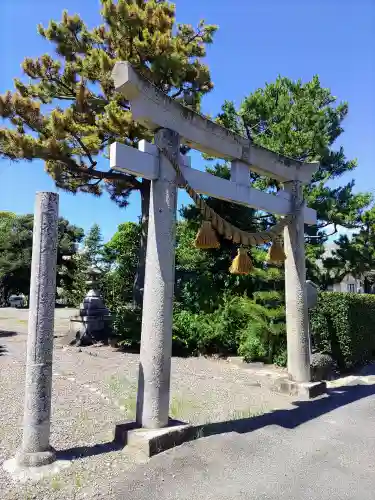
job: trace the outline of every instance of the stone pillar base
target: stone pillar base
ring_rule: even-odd
[[[273,387],[275,391],[291,395],[295,395],[300,397],[304,399],[312,399],[320,396],[326,394],[326,381],[310,382],[296,382],[287,378],[280,378],[275,381]]]
[[[186,424],[176,421],[170,420],[168,426],[160,429],[154,429],[136,428],[133,422],[128,422],[120,423],[116,425],[114,438],[117,443],[125,448],[123,450],[141,458],[148,458],[189,441],[196,439],[197,435],[197,431],[192,425]]]
[[[54,475],[60,472],[61,470],[70,466],[71,462],[67,460],[56,460],[55,450],[33,453],[28,453],[18,452],[14,458],[7,460],[3,463],[3,469],[10,475],[13,480],[23,483],[29,481],[35,482]]]
[[[56,460],[56,454],[55,450],[51,446],[50,450],[35,452],[30,453],[24,452],[22,450],[16,453],[15,459],[18,465],[22,467],[38,467],[51,464]]]

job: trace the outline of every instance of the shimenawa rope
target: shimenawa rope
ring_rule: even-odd
[[[243,249],[253,245],[260,245],[272,242],[273,244],[269,251],[269,262],[274,263],[278,263],[285,260],[285,255],[280,240],[280,236],[284,228],[293,221],[297,214],[303,207],[303,202],[299,207],[295,206],[295,184],[292,190],[292,213],[289,214],[276,224],[266,231],[252,233],[244,231],[235,226],[218,215],[194,189],[189,184],[183,174],[178,163],[167,148],[157,147],[160,151],[169,161],[175,170],[180,182],[183,181],[181,186],[187,192],[201,212],[204,220],[201,229],[197,236],[195,243],[198,248],[218,248],[220,244],[213,229],[223,237],[241,246],[237,256],[231,267],[230,271],[235,274],[248,274],[252,268],[251,262],[247,254]],[[238,260],[239,268],[235,266],[236,259]]]

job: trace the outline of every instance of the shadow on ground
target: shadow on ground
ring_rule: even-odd
[[[5,346],[1,345],[0,346],[0,356],[5,355],[7,352],[7,350]]]
[[[195,427],[200,434],[205,437],[217,434],[233,432],[242,433],[246,433],[272,425],[277,425],[287,429],[293,429],[306,422],[328,413],[338,408],[375,394],[375,386],[356,384],[329,389],[326,396],[315,400],[299,401],[292,403],[297,407],[292,409],[277,410],[255,417],[223,422],[213,423]]]
[[[375,386],[358,384],[350,386],[343,386],[328,390],[326,396],[315,400],[293,402],[295,409],[276,410],[259,416],[249,418],[192,426],[189,433],[186,434],[185,442],[194,440],[198,438],[233,432],[240,433],[248,433],[272,425],[277,425],[287,429],[293,429],[307,422],[341,407],[375,394]],[[124,443],[115,441],[89,446],[77,447],[59,451],[57,455],[59,460],[75,460],[81,458],[93,456],[123,449]],[[134,428],[134,423],[129,423],[129,428]]]
[[[87,457],[94,456],[114,451],[118,451],[124,447],[115,441],[105,443],[97,444],[90,446],[75,447],[64,450],[58,451],[56,454],[58,460],[75,460]]]
[[[18,333],[14,331],[5,330],[1,330],[0,328],[0,338],[11,337],[17,335]]]

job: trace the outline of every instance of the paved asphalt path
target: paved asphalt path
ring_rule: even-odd
[[[250,500],[375,500],[375,385],[354,385],[339,388],[323,399],[298,403],[295,409],[278,411],[248,420],[227,424],[223,429],[212,426],[209,430],[210,436],[186,444],[152,458],[148,464],[141,465],[127,478],[121,478],[114,489],[118,499],[145,500],[225,500],[229,499]]]

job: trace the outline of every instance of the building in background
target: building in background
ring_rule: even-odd
[[[349,273],[348,273],[338,281],[334,282],[327,287],[327,291],[341,292],[352,293],[364,293],[364,276],[355,277]],[[322,257],[322,260],[331,256],[333,252],[338,246],[333,242],[331,243],[327,243],[325,252]]]
[[[363,286],[363,278],[356,278],[349,274],[348,273],[341,281],[328,286],[327,289],[329,291],[339,292],[358,293],[364,293]]]

